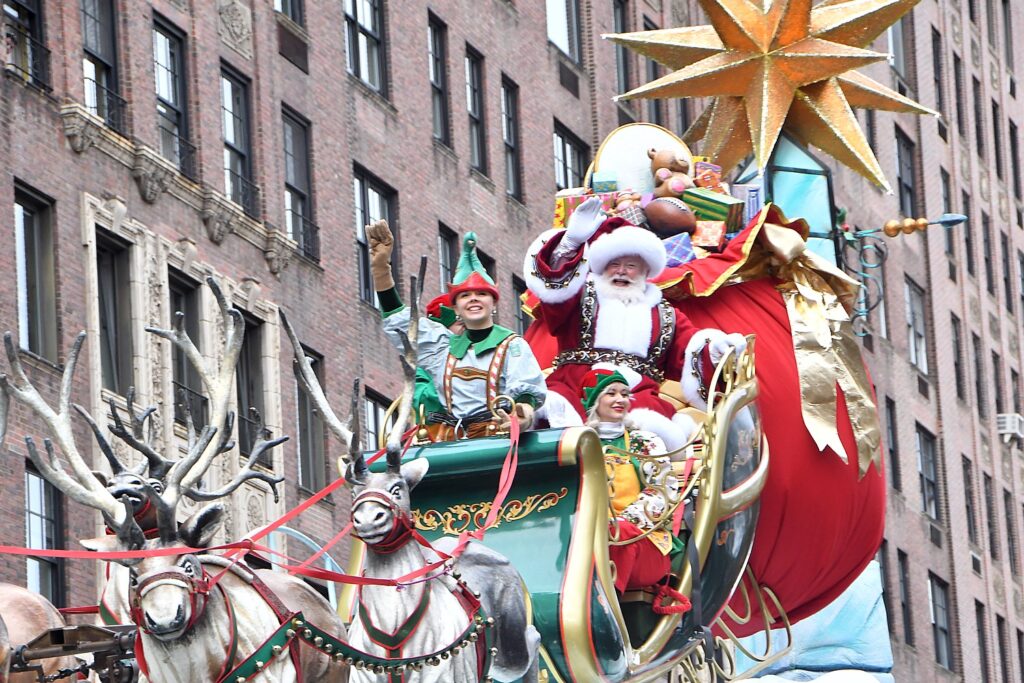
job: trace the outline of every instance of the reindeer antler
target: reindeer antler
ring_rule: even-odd
[[[387,460],[389,469],[395,470],[399,469],[402,453],[402,437],[412,414],[412,408],[417,360],[420,301],[427,262],[427,257],[422,255],[418,273],[410,278],[409,324],[407,332],[399,331],[403,352],[400,357],[404,381],[394,425],[388,436],[386,447]]]
[[[154,426],[151,418],[157,410],[155,406],[149,406],[140,413],[136,414],[134,407],[135,388],[131,387],[126,398],[130,427],[126,426],[113,398],[108,401],[113,424],[107,425],[111,433],[133,449],[141,453],[147,461],[135,470],[136,474],[142,474],[148,465],[149,477],[163,481],[173,462],[162,455],[152,446]],[[79,412],[85,416],[95,432],[96,428],[89,417],[80,408]],[[149,420],[148,431],[146,425]]]
[[[47,426],[52,437],[44,440],[45,456],[39,453],[32,438],[25,438],[30,458],[44,478],[63,493],[77,502],[100,511],[115,530],[127,529],[135,522],[127,506],[114,498],[92,472],[91,468],[79,451],[74,439],[71,423],[71,393],[73,377],[86,335],[84,331],[79,333],[67,357],[56,410],[47,404],[25,374],[11,332],[4,333],[4,343],[11,374],[0,374],[0,391],[24,404]],[[114,456],[109,441],[95,428],[96,437],[101,449],[113,466],[124,467]],[[54,442],[70,466],[71,472],[66,471],[54,452]]]
[[[200,376],[210,402],[210,412],[209,423],[194,443],[204,443],[203,450],[196,452],[190,447],[189,455],[174,463],[167,476],[174,479],[175,488],[184,491],[195,487],[225,443],[227,434],[216,444],[212,443],[213,434],[226,423],[235,370],[241,349],[245,331],[245,323],[240,311],[231,304],[224,295],[217,280],[209,276],[206,281],[217,301],[221,312],[221,322],[225,340],[220,358],[207,363],[185,330],[184,317],[180,312],[175,314],[174,328],[170,330],[154,327],[146,327],[147,331],[170,341],[181,350]],[[203,438],[208,428],[213,428],[208,438]]]
[[[288,440],[288,435],[270,439],[270,432],[266,427],[258,411],[253,410],[259,423],[257,430],[258,437],[252,448],[246,464],[241,468],[232,481],[217,491],[206,492],[190,487],[184,491],[185,495],[196,501],[212,501],[226,496],[237,490],[245,481],[256,480],[263,481],[269,485],[273,493],[275,503],[279,501],[278,484],[284,481],[284,477],[276,477],[271,474],[253,469],[258,460],[264,453]],[[229,417],[233,418],[233,413],[229,413]]]
[[[343,445],[346,450],[340,456],[350,462],[351,454],[359,452],[359,429],[351,427],[353,419],[358,426],[358,403],[355,399],[359,394],[359,382],[355,382],[353,392],[353,404],[349,427],[345,426],[331,407],[298,337],[283,309],[279,309],[279,317],[293,348],[295,372],[302,388],[310,399],[328,428]]]

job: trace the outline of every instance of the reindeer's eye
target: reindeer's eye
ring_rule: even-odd
[[[129,571],[130,583],[131,587],[136,587],[138,584],[138,576],[134,569]]]
[[[392,497],[397,499],[401,498],[402,492],[400,484],[395,483],[390,489],[390,493]]]
[[[195,563],[191,559],[187,559],[182,566],[183,571],[187,576],[192,577],[196,575],[196,570]]]

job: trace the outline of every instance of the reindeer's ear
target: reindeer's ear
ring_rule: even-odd
[[[79,540],[79,543],[88,550],[96,552],[110,552],[124,549],[118,547],[118,538],[114,535],[106,535],[95,538]]]
[[[92,474],[100,483],[105,489],[108,486],[109,482],[106,474],[102,472],[97,470],[93,470]]]
[[[192,548],[201,548],[208,547],[211,543],[215,534],[220,528],[223,522],[225,511],[224,505],[218,503],[205,506],[189,517],[181,526],[179,530],[179,535],[182,541]]]
[[[426,474],[429,467],[429,460],[426,458],[417,458],[404,463],[401,467],[401,474],[407,485],[410,490],[414,489]]]

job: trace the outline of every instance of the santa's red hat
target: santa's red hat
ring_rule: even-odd
[[[636,256],[644,261],[648,268],[647,279],[655,279],[664,270],[667,260],[666,250],[660,238],[648,230],[631,225],[620,219],[612,218],[604,222],[591,242],[588,256],[591,273],[601,274],[612,260],[627,256]]]

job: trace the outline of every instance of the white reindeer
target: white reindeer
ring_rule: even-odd
[[[407,683],[467,683],[490,677],[500,681],[537,681],[540,634],[527,619],[525,587],[519,574],[505,557],[475,541],[459,556],[450,575],[442,571],[422,580],[402,587],[369,585],[360,587],[357,614],[349,628],[349,643],[376,658],[428,659],[426,667],[419,661],[404,673]],[[423,265],[421,261],[420,276],[412,278],[410,329],[402,339],[405,350],[402,360],[405,381],[395,426],[388,440],[386,472],[370,473],[361,452],[348,466],[347,478],[353,494],[352,521],[354,534],[367,545],[364,577],[390,579],[405,576],[440,558],[410,539],[410,492],[427,472],[428,460],[419,458],[401,465],[400,435],[410,416],[414,381],[417,331],[419,291],[416,282],[422,282]],[[331,409],[292,328],[282,313],[282,322],[292,342],[300,379],[332,431],[350,446],[349,453],[359,453],[357,434],[345,429]],[[484,641],[485,623],[477,623],[459,595],[464,590],[475,591],[487,617],[494,620],[492,653],[481,652],[476,643]],[[357,668],[351,672],[354,681],[384,683],[392,680],[389,673]],[[449,555],[457,541],[445,538],[434,546]],[[493,654],[489,672],[483,666],[488,654]]]
[[[257,478],[275,485],[278,480],[252,468],[259,454],[283,441],[261,438],[249,460],[232,482],[217,491],[203,492],[197,486],[216,456],[232,450],[228,440],[233,420],[224,399],[234,375],[245,327],[240,311],[227,304],[213,280],[209,282],[222,306],[226,343],[218,363],[207,364],[185,332],[179,315],[175,330],[149,330],[173,341],[199,372],[211,397],[210,422],[197,434],[191,429],[186,456],[164,461],[167,468],[159,487],[146,480],[141,485],[156,513],[157,537],[147,540],[136,520],[130,495],[116,499],[89,467],[76,445],[71,424],[71,381],[86,333],[80,334],[68,356],[56,410],[46,403],[25,375],[10,332],[4,338],[11,375],[0,375],[2,393],[25,404],[47,426],[51,437],[44,440],[44,453],[40,453],[31,437],[27,438],[28,453],[41,475],[69,498],[99,511],[114,535],[86,542],[94,550],[168,549],[183,545],[193,548],[207,546],[222,522],[224,507],[218,503],[205,506],[180,525],[175,517],[182,495],[198,500],[214,500],[228,495],[246,481]],[[305,618],[329,632],[344,636],[344,626],[327,601],[301,580],[287,575],[234,564],[212,589],[209,577],[229,567],[225,557],[184,553],[120,562],[129,567],[128,602],[133,623],[137,624],[149,678],[154,683],[217,682],[237,664],[242,662],[282,625],[281,613],[302,612]],[[347,681],[348,669],[334,657],[289,637],[290,646],[279,648],[259,664],[259,682]],[[138,451],[148,447],[131,432],[114,428],[113,433]],[[111,447],[89,417],[104,454]],[[78,405],[73,406],[82,416],[88,413]]]

